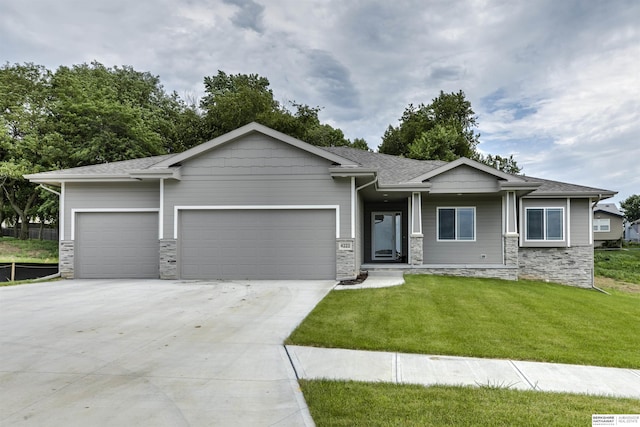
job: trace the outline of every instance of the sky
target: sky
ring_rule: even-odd
[[[348,139],[364,138],[375,151],[387,126],[396,125],[408,104],[430,103],[441,92],[464,91],[478,117],[479,149],[486,154],[513,155],[526,175],[618,191],[608,202],[618,202],[640,192],[640,1],[632,0],[135,0],[0,0],[0,63],[34,62],[50,68],[97,61],[107,66],[126,65],[159,76],[167,92],[175,91],[185,100],[197,100],[204,94],[203,79],[221,70],[229,74],[255,73],[268,78],[277,101],[285,104],[291,101],[321,107],[320,120],[342,129]]]

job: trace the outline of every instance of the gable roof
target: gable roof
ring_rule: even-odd
[[[255,132],[268,136],[315,155],[326,159],[343,166],[358,166],[353,161],[333,154],[300,140],[255,122],[252,122],[235,130],[220,136],[214,139],[196,146],[190,149],[162,161],[152,166],[155,168],[171,167],[189,159],[243,137]]]

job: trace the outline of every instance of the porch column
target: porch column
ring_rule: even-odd
[[[410,239],[410,265],[419,265],[423,264],[423,240],[422,225],[421,202],[421,192],[413,192],[411,197],[410,210],[411,208]]]
[[[519,248],[519,235],[517,225],[516,193],[513,190],[506,193],[505,214],[504,247],[504,264],[507,266],[513,266],[517,267],[519,264],[518,254]]]

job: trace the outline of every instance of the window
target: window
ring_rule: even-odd
[[[438,241],[475,241],[475,207],[458,207],[454,208],[437,208],[437,219]]]
[[[593,222],[593,231],[596,232],[609,232],[610,230],[610,219],[608,218],[602,218],[600,219],[594,219]]]
[[[526,208],[526,240],[537,240],[562,241],[564,238],[564,208]]]

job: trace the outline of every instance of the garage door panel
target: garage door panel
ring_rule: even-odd
[[[159,247],[157,231],[158,217],[156,212],[81,212],[76,214],[76,236],[75,263],[76,277],[81,278],[157,278],[159,274],[159,258],[158,253]]]
[[[196,210],[180,212],[180,254],[181,274],[182,278],[199,279],[213,278],[228,279],[335,279],[335,210],[256,210],[240,211]]]

